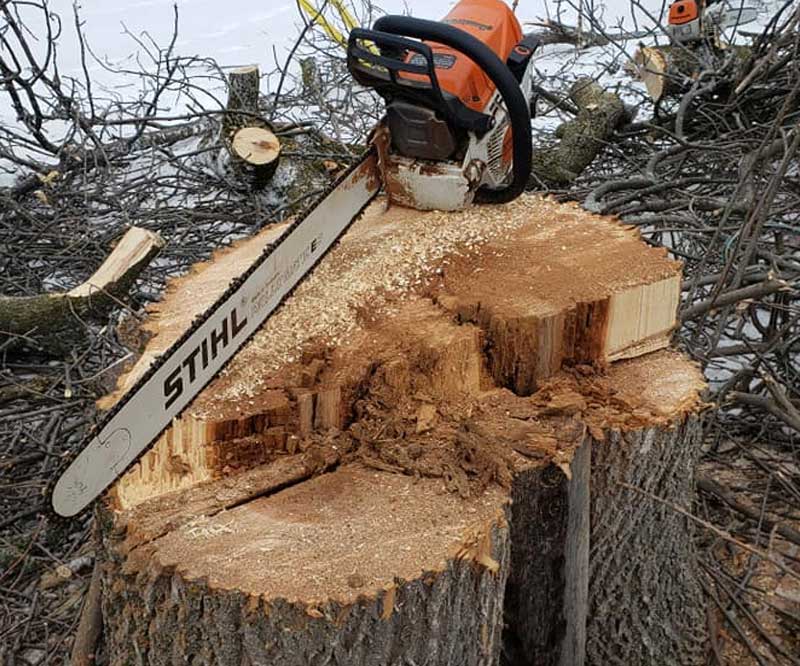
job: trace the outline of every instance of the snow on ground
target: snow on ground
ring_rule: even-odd
[[[266,71],[274,66],[273,45],[281,56],[291,47],[301,25],[295,2],[283,0],[273,3],[254,3],[250,0],[228,0],[223,3],[212,0],[120,0],[111,4],[105,0],[84,0],[78,5],[93,52],[114,62],[120,62],[130,57],[137,46],[123,34],[123,23],[131,33],[138,35],[146,30],[158,44],[166,44],[171,36],[173,13],[173,4],[177,4],[180,20],[180,32],[176,50],[185,55],[195,54],[212,57],[225,66],[259,63]],[[67,22],[60,55],[63,72],[80,75],[79,49],[71,22],[72,0],[51,0],[50,7]],[[443,17],[454,3],[450,0],[403,1],[399,0],[377,0],[374,4],[387,13],[408,13],[422,18],[437,19]],[[517,15],[526,20],[547,16],[544,0],[521,0],[517,10]],[[610,0],[606,4],[605,19],[611,25],[618,18],[627,18],[627,24],[631,25],[628,0]],[[89,70],[90,76],[102,79],[104,74],[101,66],[93,63]],[[660,0],[646,0],[644,4],[657,14],[661,5]]]
[[[102,0],[83,0],[78,6],[90,50],[100,59],[134,69],[138,58],[146,64],[147,56],[131,35],[138,37],[146,43],[149,36],[157,45],[166,46],[172,34],[173,4],[177,5],[179,17],[179,36],[174,49],[179,54],[212,58],[225,68],[258,63],[264,72],[274,69],[276,55],[282,64],[302,25],[295,2],[254,3],[250,0],[229,0],[223,3],[212,0],[123,0],[113,3]],[[82,77],[80,51],[73,22],[72,0],[50,0],[50,10],[62,17],[63,27],[58,55],[62,76]],[[428,0],[424,3],[399,0],[378,0],[377,5],[387,13],[407,13],[424,18],[435,19],[443,17],[454,3],[449,0]],[[88,74],[97,88],[117,88],[122,95],[135,96],[137,87],[89,57]],[[609,0],[603,15],[609,26],[622,17],[631,28],[628,0]],[[549,15],[544,0],[521,0],[516,13],[524,21]],[[0,99],[0,120],[11,121],[13,115],[3,95]],[[41,24],[40,15],[32,10],[28,16],[34,33]],[[659,0],[645,0],[657,14],[661,5]],[[564,20],[575,22],[569,10]]]
[[[113,63],[116,69],[138,70],[152,65],[146,50],[156,44],[166,48],[172,35],[174,5],[179,11],[179,31],[174,53],[181,55],[213,58],[223,69],[256,63],[267,73],[284,62],[303,25],[294,0],[255,4],[250,0],[228,0],[223,3],[212,0],[122,0],[112,3],[102,0],[83,0],[78,6],[88,44],[94,57],[88,57],[87,67],[95,95],[104,98],[136,99],[142,92],[142,82],[135,76],[112,71],[103,63]],[[535,60],[543,88],[563,92],[577,76],[590,76],[607,88],[616,89],[632,104],[642,101],[623,66],[640,41],[653,42],[653,37],[632,40],[619,46],[595,47],[579,52],[569,45],[554,45],[543,48]],[[633,8],[629,0],[607,0],[592,3],[603,24],[614,33],[620,24],[625,30],[643,30],[654,24],[647,14],[657,17],[665,10],[661,0],[643,0],[642,5],[647,11]],[[49,9],[61,17],[63,26],[58,53],[61,76],[83,80],[79,46],[74,25],[72,0],[50,0]],[[422,18],[437,19],[443,17],[454,3],[450,0],[377,0],[374,4],[387,13],[408,13]],[[523,23],[547,17],[557,18],[556,3],[543,0],[520,0],[516,13]],[[535,129],[550,131],[561,121],[557,113],[551,112],[535,121]],[[5,94],[0,94],[0,123],[15,123],[14,113]],[[29,26],[34,34],[42,25],[41,14],[23,6]],[[165,96],[161,101],[165,112],[179,113],[186,99],[170,99]],[[575,12],[565,3],[561,19],[568,24],[575,24]],[[208,91],[218,99],[225,99],[218,77]],[[12,178],[0,169],[0,187]],[[361,0],[346,0],[349,6],[363,7]],[[51,123],[49,130],[55,134],[59,128]],[[217,105],[208,98],[208,109]],[[546,112],[548,104],[539,107]],[[778,1],[767,0],[764,5]]]

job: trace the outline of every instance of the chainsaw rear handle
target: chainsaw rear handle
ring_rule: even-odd
[[[383,16],[374,23],[374,30],[443,44],[462,53],[474,61],[497,87],[509,113],[513,143],[513,166],[511,183],[502,189],[480,188],[476,194],[476,202],[505,203],[517,198],[525,189],[530,174],[532,159],[532,140],[529,105],[522,92],[518,82],[510,70],[491,49],[470,34],[446,24],[404,16]]]

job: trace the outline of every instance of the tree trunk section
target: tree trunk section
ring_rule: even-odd
[[[636,72],[645,85],[650,96],[655,103],[671,97],[678,97],[687,92],[703,70],[712,72],[722,67],[725,61],[732,53],[740,67],[746,62],[752,50],[747,46],[730,45],[723,49],[713,48],[704,43],[697,46],[675,46],[641,47],[634,53],[633,62]]]
[[[279,163],[281,148],[280,141],[269,129],[260,127],[245,127],[235,132],[231,144],[231,156],[238,163],[240,170],[247,172],[247,176],[256,188],[263,188],[272,178]]]
[[[263,121],[259,107],[260,73],[258,66],[247,66],[231,71],[228,78],[228,98],[222,124],[221,132],[223,139],[230,141],[237,130],[244,127],[257,126],[263,126]]]
[[[576,665],[609,663],[597,643],[609,631],[605,647],[625,663],[695,664],[704,628],[684,621],[703,613],[695,582],[691,533],[675,515],[650,507],[664,528],[639,535],[645,501],[632,501],[618,480],[657,495],[663,502],[689,507],[703,384],[697,367],[667,348],[680,292],[680,266],[621,224],[546,200],[526,197],[507,205],[450,213],[422,213],[374,203],[278,311],[148,452],[109,492],[99,507],[105,631],[113,664],[354,664]],[[145,326],[153,335],[143,356],[104,403],[108,407],[283,228],[275,228],[226,250],[173,283]],[[609,605],[621,581],[633,579],[624,604]],[[664,582],[656,587],[636,578],[645,565]]]
[[[706,623],[692,541],[693,524],[664,501],[690,512],[694,481],[694,468],[703,441],[698,419],[691,419],[672,429],[648,428],[631,433],[612,433],[602,442],[594,443],[592,449],[592,544],[589,595],[590,621],[587,644],[588,664],[704,664],[707,644]],[[632,623],[620,622],[620,608],[636,620]]]
[[[222,142],[227,152],[232,170],[237,178],[256,190],[262,189],[269,183],[278,167],[280,156],[280,142],[274,133],[274,128],[261,114],[259,105],[260,73],[257,66],[250,66],[233,70],[229,76],[229,94],[220,134]]]

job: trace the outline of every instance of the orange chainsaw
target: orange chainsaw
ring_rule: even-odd
[[[518,20],[507,4],[499,0],[461,0],[440,23],[403,16],[387,16],[376,21],[372,29],[355,29],[350,32],[347,59],[349,70],[359,83],[377,91],[387,104],[382,126],[387,128],[390,141],[384,167],[384,184],[393,201],[418,209],[456,210],[474,201],[503,202],[515,198],[524,188],[529,177],[532,147],[530,115],[533,98],[533,68],[530,60],[539,43],[535,36],[524,36]]]
[[[533,85],[532,56],[538,41],[524,35],[511,9],[500,0],[461,0],[441,23],[400,16],[382,17],[370,30],[352,29],[348,43],[348,67],[358,81],[376,90],[386,100],[386,114],[365,154],[289,225],[285,232],[235,278],[221,297],[200,316],[172,347],[160,355],[69,459],[55,478],[48,497],[53,513],[64,518],[78,515],[121,475],[131,468],[204,386],[208,384],[311,270],[381,190],[386,190],[393,201],[415,208],[455,210],[469,205],[473,200],[498,203],[512,200],[524,190],[530,171],[532,154],[530,116]]]
[[[690,44],[698,42],[712,36],[718,31],[752,22],[757,18],[757,11],[755,7],[725,0],[707,3],[702,0],[677,0],[669,6],[667,31],[674,41],[684,44]]]

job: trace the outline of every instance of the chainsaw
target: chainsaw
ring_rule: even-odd
[[[707,4],[699,0],[677,0],[669,6],[667,31],[674,41],[680,44],[691,45],[713,36],[718,31],[750,23],[757,18],[757,8],[732,0],[722,0]]]
[[[476,202],[507,203],[523,193],[530,171],[532,154],[530,117],[533,98],[533,56],[538,40],[524,36],[513,11],[501,0],[461,0],[440,23],[397,15],[381,17],[370,29],[352,28],[347,44],[347,66],[358,83],[376,91],[385,101],[385,115],[374,132],[370,147],[330,188],[291,223],[283,234],[231,283],[226,291],[148,370],[104,418],[71,459],[66,460],[49,493],[50,507],[57,516],[69,518],[80,513],[143,455],[168,426],[274,312],[383,188],[391,203],[423,210],[458,210]]]

